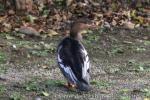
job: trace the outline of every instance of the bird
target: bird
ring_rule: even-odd
[[[74,88],[78,89],[82,91],[89,91],[91,90],[90,81],[90,63],[88,54],[85,48],[82,43],[82,31],[90,28],[92,25],[89,24],[88,21],[82,20],[83,21],[79,20],[81,21],[76,21],[72,23],[70,31],[69,36],[65,37],[58,45],[57,50],[57,60],[60,70],[67,81],[67,84],[65,86],[70,89],[74,89]]]

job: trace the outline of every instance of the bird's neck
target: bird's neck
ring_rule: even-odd
[[[74,36],[70,35],[70,39],[71,38],[80,42],[82,41],[82,35],[80,33],[76,33],[76,35]]]

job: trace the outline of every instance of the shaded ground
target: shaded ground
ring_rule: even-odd
[[[61,38],[59,36],[42,40],[35,37],[22,39],[13,35],[5,34],[0,34],[0,96],[0,100],[7,100],[11,99],[18,100],[52,100],[50,99],[57,100],[150,100],[150,29],[141,29],[129,30],[116,28],[109,30],[104,28],[94,32],[90,32],[84,36],[84,40],[83,42],[89,53],[90,59],[92,64],[91,69],[91,82],[93,89],[91,92],[86,93],[75,90],[68,90],[62,86],[65,82],[57,66],[56,59],[56,47]]]

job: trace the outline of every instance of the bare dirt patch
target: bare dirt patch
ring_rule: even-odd
[[[23,39],[13,36],[9,34],[12,38],[6,38],[6,34],[1,34],[0,39],[0,100],[7,100],[11,99],[18,100],[52,100],[50,99],[57,100],[149,100],[150,98],[150,42],[150,29],[137,29],[131,30],[115,28],[110,30],[105,29],[101,29],[94,32],[90,32],[84,36],[84,40],[83,42],[89,53],[90,59],[92,64],[91,69],[91,82],[93,90],[87,93],[76,90],[68,90],[61,85],[65,83],[64,79],[58,68],[56,61],[56,49],[57,45],[61,38],[59,37],[48,38],[44,40],[40,39],[33,39],[31,38]]]

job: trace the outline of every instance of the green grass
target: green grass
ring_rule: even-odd
[[[30,44],[30,45],[34,44],[30,41],[20,40],[22,41],[15,41],[15,43],[17,46],[21,46],[28,45]]]
[[[107,54],[110,56],[118,55],[119,54],[123,54],[125,51],[125,47],[122,45],[114,45],[110,48],[111,49],[107,51]]]
[[[60,86],[66,83],[64,82],[66,81],[58,80],[47,80],[43,83],[45,83],[45,85],[50,86]]]
[[[0,94],[2,94],[6,91],[6,87],[4,85],[0,84]]]
[[[94,81],[89,82],[93,85],[94,85],[99,88],[106,88],[111,86],[111,83],[104,81],[92,80]]]
[[[13,92],[10,97],[11,100],[26,100],[24,99],[25,97],[23,95],[22,96],[20,92]]]
[[[127,96],[120,96],[119,100],[131,100],[131,98]]]
[[[150,98],[150,89],[146,88],[145,88],[141,90],[144,94],[144,96]]]
[[[137,72],[144,71],[145,71],[149,72],[150,70],[150,64],[149,63],[139,62],[138,62],[133,59],[132,59],[128,61],[127,65],[129,68],[129,70]]]
[[[2,4],[0,4],[0,12],[3,11],[4,11],[4,5]]]
[[[61,7],[65,6],[65,0],[54,0],[54,2],[57,7]]]
[[[86,44],[90,45],[92,42],[92,44],[97,42],[100,38],[99,33],[92,31],[88,30],[86,34],[83,36],[85,37],[83,42]]]
[[[131,92],[130,91],[130,89],[124,88],[120,90],[119,93],[124,94]]]
[[[48,56],[48,50],[31,50],[30,53],[31,54],[35,56],[42,57]]]
[[[5,53],[0,51],[0,73],[5,73],[6,71],[6,66],[4,65],[5,61],[6,63],[7,57]]]
[[[0,74],[3,73],[5,73],[7,70],[6,66],[2,64],[0,64]]]
[[[37,81],[33,80],[30,81],[26,83],[25,84],[25,90],[30,91],[39,91],[40,90],[40,86]]]
[[[150,45],[150,41],[146,40],[145,42],[144,40],[144,45],[146,46]]]
[[[37,81],[42,79],[33,78],[33,79],[25,83],[24,86],[26,91],[32,91],[39,92],[47,90],[48,87],[56,87],[61,86],[66,83],[64,82],[66,81],[58,80],[50,80],[52,79],[48,80],[47,80],[39,82],[40,81]]]
[[[6,57],[7,58],[5,53],[0,51],[0,64],[4,63],[6,61]]]

